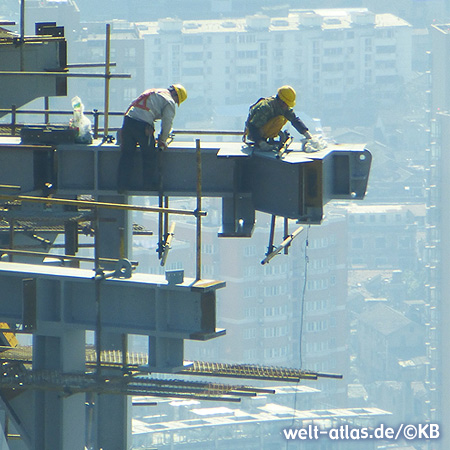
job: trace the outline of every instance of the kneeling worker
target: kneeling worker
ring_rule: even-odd
[[[250,107],[249,115],[246,122],[243,140],[252,142],[262,150],[268,150],[273,148],[266,140],[276,138],[283,127],[289,120],[297,131],[308,139],[312,138],[306,126],[301,119],[297,117],[293,109],[296,103],[296,91],[290,86],[286,85],[279,88],[276,96],[260,99]]]
[[[180,105],[187,97],[187,90],[180,84],[173,84],[167,89],[149,89],[143,92],[138,98],[134,100],[126,111],[121,132],[121,140],[120,144],[121,152],[118,174],[118,191],[123,192],[130,188],[133,165],[133,160],[138,143],[140,147],[143,167],[143,189],[151,188],[157,169],[157,157],[154,134],[155,130],[154,121],[161,120],[161,129],[158,138],[158,147],[165,150],[176,112],[175,105]]]

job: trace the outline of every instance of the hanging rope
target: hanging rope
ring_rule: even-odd
[[[310,225],[308,225],[306,233],[305,245],[304,252],[304,280],[300,302],[300,317],[299,348],[300,354],[299,359],[300,361],[299,368],[301,371],[303,364],[303,353],[302,349],[303,343],[303,335],[304,313],[305,298],[307,283],[308,271],[309,257],[307,252],[309,244],[309,235]],[[291,426],[293,428],[295,421],[295,417],[297,409],[298,393],[298,388],[296,389],[294,402],[294,408]],[[286,439],[286,448],[287,450],[290,441]],[[300,380],[296,383],[296,388],[300,385]]]

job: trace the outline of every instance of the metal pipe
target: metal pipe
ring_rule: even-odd
[[[20,33],[21,41],[23,42],[25,35],[25,0],[21,0],[20,19]]]
[[[0,185],[0,189],[19,190],[18,191],[22,190],[20,186],[12,185]]]
[[[168,213],[164,213],[164,235],[166,240],[167,238],[169,226],[169,217]],[[164,198],[164,203],[163,207],[167,209],[169,208],[169,198],[170,197],[166,196]]]
[[[17,112],[16,109],[16,105],[12,105],[11,112],[11,128],[12,136],[15,136],[16,130],[16,122],[17,118],[16,116]]]
[[[94,263],[96,275],[101,270],[100,265],[100,243],[98,238],[99,236],[99,218],[98,209],[94,207],[93,214],[93,218],[92,223],[94,230]]]
[[[122,346],[121,350],[122,354],[122,368],[124,374],[128,371],[128,338],[127,334],[122,334]]]
[[[94,279],[95,287],[96,322],[95,333],[96,361],[96,374],[99,379],[101,375],[101,336],[102,332],[101,321],[102,321],[101,314],[101,282],[104,276],[104,275],[100,266],[100,251],[99,228],[99,220],[98,209],[94,208],[94,218],[93,222],[94,226],[94,261],[95,275]]]
[[[261,262],[263,265],[269,262],[272,258],[278,254],[284,249],[291,244],[292,240],[305,228],[301,226],[290,235],[286,237],[282,243],[273,251],[264,258]]]
[[[284,238],[288,237],[289,233],[288,226],[288,218],[284,218]],[[288,247],[287,245],[284,249],[284,254],[287,255],[288,255]]]
[[[93,127],[94,139],[97,139],[98,137],[99,125],[99,113],[97,109],[94,109],[92,113],[93,114],[94,122]]]
[[[27,256],[44,257],[52,257],[56,259],[83,262],[94,262],[96,259],[89,257],[82,257],[73,255],[69,255],[65,254],[64,255],[56,254],[52,254],[44,252],[39,252],[11,249],[0,248],[0,254],[6,254]],[[119,259],[105,258],[99,258],[99,262],[111,263],[115,263],[119,261]],[[139,263],[136,261],[132,261],[131,264],[136,265]]]
[[[14,110],[18,114],[37,114],[39,115],[43,113],[43,110],[16,110],[15,106],[10,109],[0,109],[0,113],[12,113]],[[73,115],[73,110],[51,110],[47,112],[51,114],[66,115]],[[103,113],[95,109],[92,111],[85,111],[84,114],[89,115],[102,115]],[[123,112],[109,112],[109,115],[119,116],[123,116]]]
[[[42,35],[40,36],[25,36],[24,38],[24,42],[29,43],[37,42],[38,43],[42,43],[46,41],[64,41],[66,37],[62,36],[54,36]],[[4,37],[3,40],[16,42],[18,38],[14,37]]]
[[[72,64],[67,64],[66,67],[70,69],[71,68],[90,68],[105,67],[105,63],[70,63]],[[109,65],[110,67],[114,67],[118,64],[114,63],[111,63],[110,61]]]
[[[163,242],[164,238],[163,233],[163,218],[164,216],[162,212],[159,212],[158,217],[158,258],[161,259],[163,250]],[[162,209],[163,205],[163,197],[161,193],[161,191],[158,198],[158,200],[160,209]]]
[[[40,109],[26,109],[16,110],[14,106],[8,109],[4,108],[0,108],[0,113],[11,114],[36,114],[40,115],[43,113],[47,112],[50,114],[54,114],[62,116],[70,116],[73,114],[73,110],[69,111],[57,110],[51,110],[47,111]],[[91,111],[85,111],[84,114],[86,115],[90,115],[94,116],[94,121],[97,117],[97,129],[98,127],[98,117],[104,114],[95,109]],[[123,116],[123,112],[114,111],[110,111],[109,114],[111,116]]]
[[[266,256],[270,254],[273,250],[274,246],[273,245],[274,240],[274,236],[276,221],[276,215],[272,215],[271,219],[271,223],[269,237],[269,242],[267,251]]]
[[[25,36],[25,0],[21,0],[20,11],[20,64],[20,70],[23,71],[24,69],[24,58],[23,51]]]
[[[44,123],[47,124],[49,123],[49,97],[47,96],[45,97],[44,98]]]
[[[169,251],[171,248],[171,244],[174,237],[175,226],[175,222],[174,221],[171,225],[170,230],[167,231],[166,236],[165,242],[160,265],[163,266],[165,265],[168,255]]]
[[[14,220],[11,220],[9,223],[10,227],[9,228],[9,246],[11,250],[14,249]],[[13,262],[13,256],[11,253],[9,256],[9,262]]]
[[[119,250],[119,255],[121,259],[125,258],[125,231],[124,227],[119,227],[119,243],[120,241]]]
[[[197,219],[196,228],[196,281],[200,281],[202,276],[201,271],[201,243],[202,245],[201,236],[201,215],[198,213],[201,211],[202,201],[202,172],[201,155],[200,140],[196,138],[196,151],[197,173],[197,202],[196,215]]]
[[[152,212],[166,212],[172,214],[195,216],[207,216],[206,212],[197,210],[193,211],[178,209],[151,207],[123,204],[101,202],[64,199],[15,195],[10,195],[0,194],[0,199],[12,201],[21,201],[35,203],[57,204],[62,205],[75,205],[88,208],[97,208],[125,210]]]
[[[221,131],[199,130],[174,130],[173,129],[172,134],[177,135],[177,134],[198,135],[223,135],[238,136],[242,136],[243,132],[241,131]]]
[[[109,110],[109,96],[110,74],[110,46],[111,28],[110,24],[106,24],[106,38],[105,61],[105,72],[104,76],[105,78],[105,82],[104,115],[104,136],[106,137],[108,134],[108,128],[109,122],[108,118]]]
[[[63,76],[67,77],[90,78],[105,78],[105,74],[85,73],[71,73],[63,71],[44,72],[30,71],[0,71],[0,75],[12,75],[17,76],[21,75],[32,76]],[[131,74],[109,74],[107,78],[131,78]]]
[[[162,156],[162,152],[161,148],[157,147],[155,149],[157,152],[158,174],[158,204],[159,208],[163,208],[163,171]],[[163,214],[161,211],[158,215],[158,246],[157,250],[158,254],[158,258],[161,259],[162,257],[164,244],[163,243],[164,238],[163,233]],[[144,169],[143,177],[147,176]],[[149,136],[150,141],[151,136]]]

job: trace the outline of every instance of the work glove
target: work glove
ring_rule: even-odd
[[[307,140],[304,144],[304,151],[308,153],[316,152],[325,149],[327,145],[326,143],[321,136],[311,136],[311,138]]]

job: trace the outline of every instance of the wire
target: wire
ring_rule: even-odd
[[[302,348],[303,342],[303,335],[304,313],[305,297],[307,282],[308,271],[309,257],[307,253],[308,248],[309,244],[309,233],[310,225],[308,225],[307,232],[305,241],[304,260],[304,282],[301,296],[300,305],[300,311],[301,315],[300,320],[300,328],[299,332],[300,336],[299,340],[300,360],[300,364],[299,368],[302,369],[303,365],[303,352]]]
[[[309,256],[308,258],[309,235],[310,225],[308,225],[306,232],[305,246],[304,253],[304,280],[300,302],[300,315],[299,343],[300,361],[299,368],[301,371],[303,364],[303,354],[302,350],[303,340],[304,309],[308,272]],[[293,428],[295,421],[295,417],[297,409],[298,393],[298,387],[300,384],[300,379],[296,385],[296,389],[294,403],[294,408],[292,420],[291,424],[291,428]],[[290,441],[286,438],[286,450],[288,447]]]

